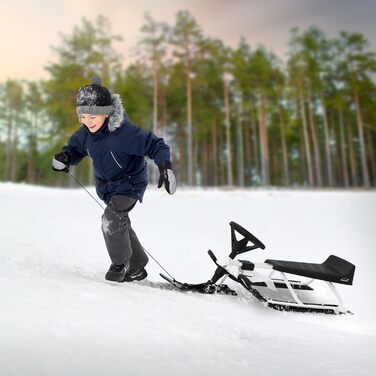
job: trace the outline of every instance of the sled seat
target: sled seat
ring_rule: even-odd
[[[348,285],[352,285],[355,269],[355,265],[341,258],[331,254],[323,264],[295,262],[269,259],[265,260],[265,263],[272,265],[274,270],[298,275],[311,278]]]

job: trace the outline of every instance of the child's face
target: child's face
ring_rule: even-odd
[[[89,130],[92,133],[94,133],[100,129],[104,123],[108,115],[101,115],[81,114],[80,119],[81,123],[85,125]]]

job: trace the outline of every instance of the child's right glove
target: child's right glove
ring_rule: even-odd
[[[158,188],[161,188],[163,184],[164,184],[166,191],[171,195],[175,193],[176,189],[176,178],[174,173],[172,169],[171,162],[169,161],[165,161],[160,164],[158,164],[160,175],[158,183]]]
[[[54,171],[65,172],[69,172],[69,165],[71,158],[70,154],[66,152],[61,152],[56,154],[55,153],[52,163],[52,168]]]

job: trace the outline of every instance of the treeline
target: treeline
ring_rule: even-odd
[[[79,87],[88,83],[93,75],[99,74],[106,86],[123,98],[126,110],[132,122],[163,136],[172,148],[173,162],[180,184],[210,186],[240,186],[365,187],[376,187],[376,94],[375,85],[376,59],[364,35],[341,31],[336,39],[330,39],[318,28],[312,27],[303,32],[297,29],[291,30],[288,55],[285,62],[262,46],[253,49],[243,37],[235,49],[229,48],[220,40],[205,36],[200,26],[187,11],[179,11],[173,26],[158,22],[146,13],[134,62],[126,67],[115,46],[122,36],[112,34],[110,21],[100,15],[93,23],[86,19],[68,35],[62,35],[61,46],[55,47],[56,61],[47,63],[48,80],[33,82],[9,80],[0,85],[0,154],[0,178],[4,180],[64,186],[69,180],[62,174],[53,173],[50,166],[52,156],[79,126],[75,108],[75,99]],[[93,173],[89,161],[85,160],[74,172],[86,184],[93,183]]]

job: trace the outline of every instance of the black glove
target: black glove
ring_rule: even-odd
[[[69,172],[69,164],[71,160],[71,155],[67,152],[61,152],[56,154],[55,153],[52,163],[52,168],[54,171],[65,172]]]
[[[158,184],[158,188],[161,188],[163,184],[164,184],[166,191],[170,194],[174,194],[176,190],[176,178],[174,173],[172,169],[171,162],[169,161],[165,161],[160,164],[158,164],[158,166],[160,174]]]

